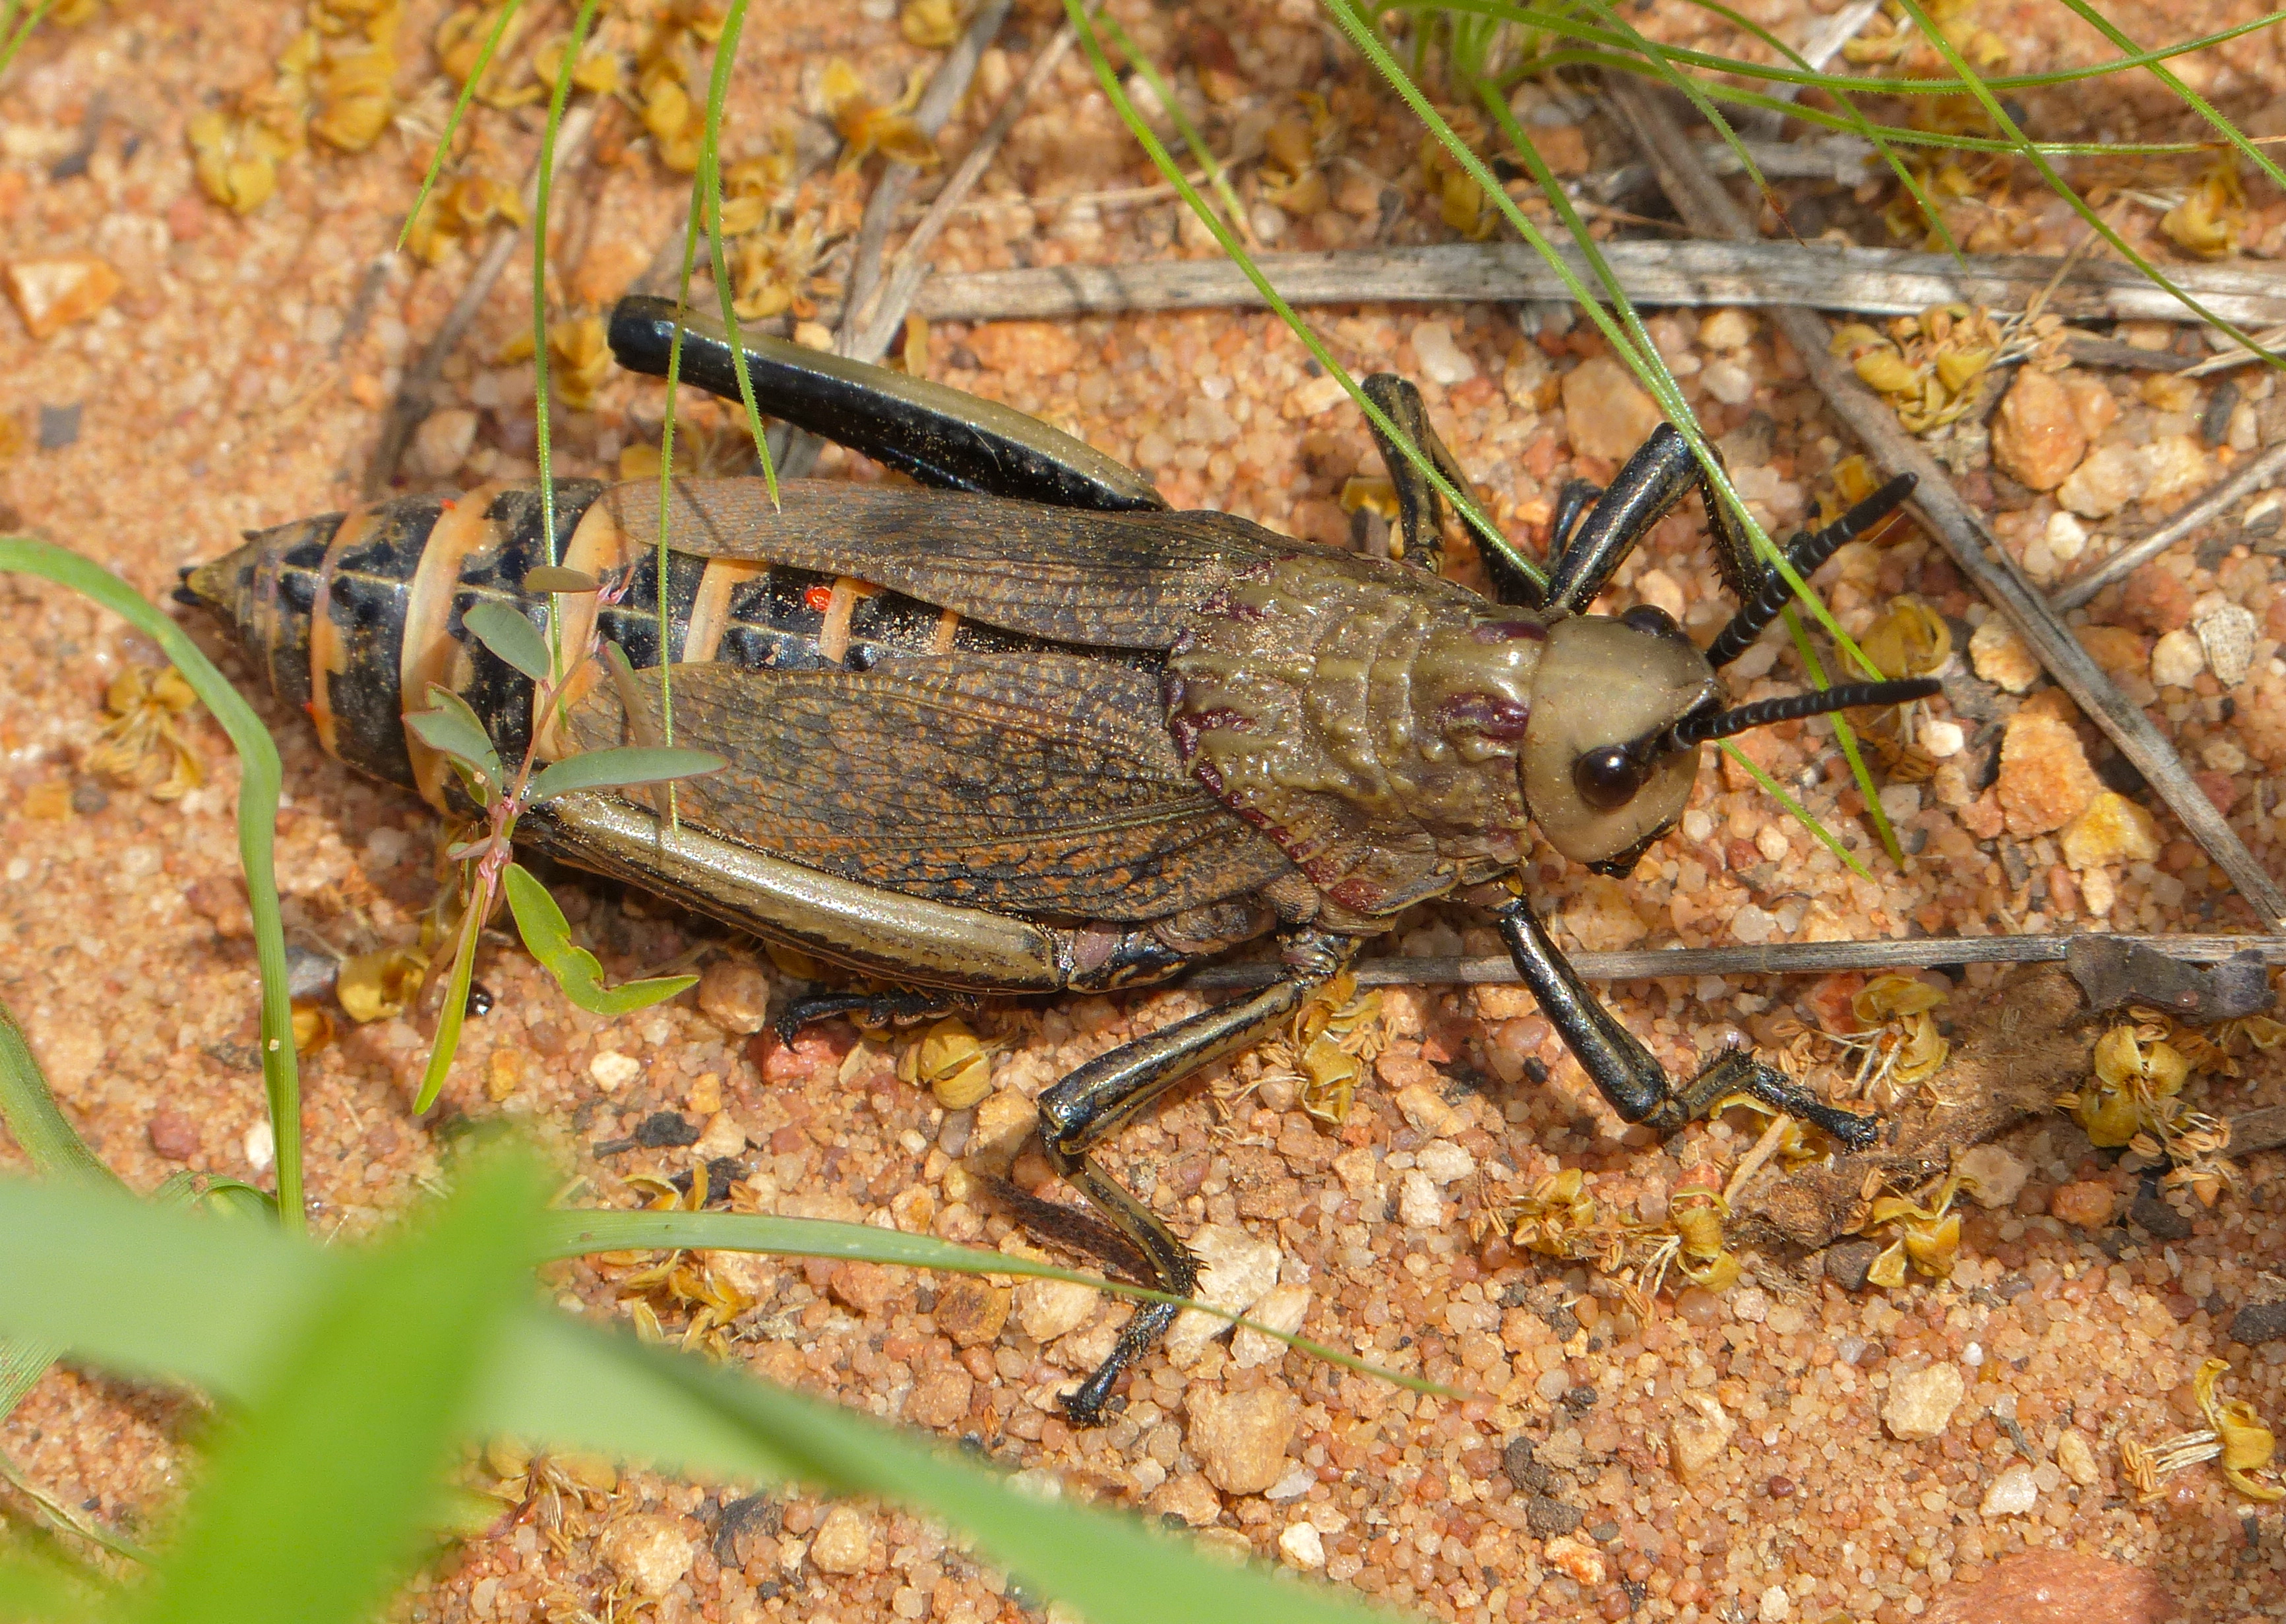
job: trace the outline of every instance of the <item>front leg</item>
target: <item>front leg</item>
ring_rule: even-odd
[[[1397,443],[1376,425],[1372,428],[1399,504],[1403,556],[1434,574],[1440,573],[1443,558],[1442,527],[1447,506],[1443,496]],[[1400,376],[1384,372],[1362,380],[1361,389],[1456,490],[1471,491],[1473,487],[1453,453],[1434,430],[1417,388]],[[1470,523],[1499,601],[1537,609],[1542,597],[1511,543],[1497,531]]]
[[[1196,1261],[1158,1216],[1096,1164],[1089,1151],[1175,1083],[1209,1063],[1249,1048],[1293,1016],[1314,989],[1339,972],[1356,951],[1355,940],[1312,931],[1288,939],[1285,956],[1289,976],[1251,997],[1202,1012],[1099,1056],[1052,1086],[1040,1095],[1042,1147],[1051,1165],[1147,1259],[1156,1289],[1186,1298],[1197,1284]],[[1081,1425],[1099,1424],[1120,1375],[1155,1343],[1180,1310],[1176,1304],[1147,1303],[1138,1307],[1104,1363],[1062,1401],[1069,1418]]]
[[[1723,1098],[1741,1094],[1787,1115],[1808,1120],[1853,1151],[1869,1147],[1879,1132],[1878,1119],[1841,1111],[1809,1094],[1743,1051],[1731,1050],[1714,1059],[1680,1092],[1646,1047],[1593,998],[1527,901],[1518,897],[1494,910],[1494,916],[1520,977],[1538,1000],[1544,1014],[1613,1109],[1628,1123],[1642,1123],[1664,1137],[1708,1112]]]

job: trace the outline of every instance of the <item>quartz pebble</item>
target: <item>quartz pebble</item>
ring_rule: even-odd
[[[2149,477],[2140,448],[2118,444],[2101,445],[2088,454],[2056,490],[2056,498],[2067,510],[2085,518],[2103,518],[2113,514],[2141,494]]]
[[[2038,1490],[2031,1466],[2020,1461],[2003,1470],[1988,1487],[1979,1506],[1980,1515],[1985,1517],[2025,1515],[2034,1510],[2038,1502]]]
[[[1703,371],[1702,379],[1708,393],[1725,405],[1741,405],[1752,398],[1754,388],[1753,375],[1739,362],[1727,356],[1707,363]]]
[[[2110,1223],[2115,1209],[2115,1194],[2108,1185],[2093,1181],[2079,1181],[2060,1186],[2049,1198],[2049,1213],[2059,1220],[2085,1228],[2096,1228]]]
[[[1186,1471],[1171,1478],[1150,1497],[1149,1505],[1155,1513],[1175,1517],[1195,1528],[1215,1523],[1221,1515],[1221,1503],[1214,1489],[1200,1473]]]
[[[809,1559],[822,1573],[847,1574],[863,1571],[868,1564],[873,1536],[872,1518],[848,1504],[836,1504],[826,1512],[810,1542]]]
[[[1233,1313],[1246,1314],[1279,1282],[1280,1255],[1275,1243],[1257,1240],[1242,1228],[1209,1223],[1193,1235],[1189,1244],[1202,1268],[1194,1296],[1200,1302]],[[1180,1312],[1168,1330],[1165,1344],[1170,1359],[1180,1369],[1195,1361],[1208,1341],[1230,1329],[1230,1321],[1194,1307]]]
[[[1272,1288],[1250,1306],[1246,1316],[1267,1330],[1290,1335],[1298,1333],[1307,1314],[1312,1297],[1309,1286],[1288,1283]],[[1233,1338],[1233,1360],[1242,1369],[1255,1368],[1281,1359],[1288,1350],[1287,1344],[1250,1327],[1239,1327]]]
[[[2066,863],[2076,869],[2086,870],[2115,863],[2156,861],[2161,849],[2156,820],[2144,807],[2111,790],[2101,791],[2062,831],[2058,844]]]
[[[1548,1542],[1542,1552],[1545,1562],[1583,1586],[1594,1587],[1605,1582],[1606,1568],[1603,1557],[1590,1543],[1567,1536]]]
[[[2055,1449],[2056,1463],[2066,1478],[2081,1487],[2093,1487],[2100,1481],[2101,1471],[2092,1447],[2085,1437],[2077,1430],[2068,1428],[2060,1432]]]
[[[941,1291],[934,1317],[937,1330],[951,1338],[957,1346],[966,1348],[989,1344],[997,1338],[1010,1314],[1013,1295],[1009,1290],[981,1280],[968,1279],[957,1282]]]
[[[1423,373],[1434,382],[1449,388],[1478,376],[1476,363],[1456,345],[1449,325],[1440,321],[1424,321],[1415,326],[1410,335],[1412,345]]]
[[[1257,1495],[1273,1486],[1283,1473],[1285,1456],[1300,1410],[1299,1399],[1281,1387],[1260,1386],[1237,1394],[1224,1393],[1210,1387],[1194,1387],[1186,1401],[1189,1416],[1186,1440],[1209,1480],[1228,1494]]]
[[[1724,1456],[1734,1425],[1718,1404],[1707,1399],[1700,1403],[1699,1413],[1676,1415],[1669,1427],[1670,1462],[1676,1477],[1687,1485],[1702,1481]]]
[[[2021,1159],[1998,1144],[1978,1145],[1957,1156],[1953,1165],[1979,1204],[1989,1209],[2012,1207],[2029,1176],[2030,1167]]]
[[[2149,669],[2152,682],[2158,686],[2190,687],[2206,667],[2206,653],[2197,635],[2187,629],[2176,629],[2158,638],[2152,647]]]
[[[590,1079],[606,1094],[615,1093],[635,1080],[642,1071],[642,1063],[635,1057],[617,1050],[604,1049],[598,1052],[590,1062],[587,1069]]]
[[[1970,661],[1977,676],[2014,694],[2028,690],[2043,672],[2037,657],[2004,620],[1994,615],[1975,629],[1969,644]]]
[[[1664,420],[1658,408],[1625,367],[1610,357],[1596,357],[1582,362],[1564,376],[1560,388],[1568,437],[1574,453],[1619,461],[1631,455]]]
[[[91,317],[112,300],[122,284],[115,271],[102,259],[84,254],[15,260],[7,266],[4,276],[7,293],[33,338],[44,340],[71,324]]]
[[[1773,1584],[1764,1589],[1758,1600],[1756,1615],[1760,1624],[1785,1624],[1793,1616],[1792,1597],[1783,1585]]]
[[[1029,374],[1058,374],[1072,369],[1080,358],[1079,342],[1068,325],[1042,321],[1022,320],[986,323],[972,330],[966,346],[986,371],[1013,372]]]
[[[1435,1183],[1426,1173],[1415,1168],[1405,1172],[1399,1182],[1399,1220],[1408,1227],[1431,1230],[1442,1228],[1445,1220],[1445,1202]]]
[[[614,1518],[597,1542],[598,1553],[611,1570],[642,1597],[662,1597],[689,1571],[696,1553],[696,1544],[674,1518],[654,1514],[635,1514]]]
[[[2022,370],[1995,412],[1991,426],[1990,449],[1995,464],[2011,478],[2034,491],[2052,490],[2071,473],[2085,452],[2087,441],[2073,408],[2071,394],[2054,374],[2029,366]]]
[[[2054,714],[2027,708],[2010,718],[2003,741],[1996,796],[2010,833],[2022,838],[2061,828],[2087,806],[2101,788],[2073,727]]]
[[[479,420],[477,412],[464,407],[445,407],[431,412],[419,424],[407,451],[407,459],[415,474],[434,481],[448,480],[461,467],[473,448]]]
[[[1018,1285],[1015,1293],[1015,1314],[1026,1335],[1043,1345],[1054,1341],[1084,1323],[1094,1313],[1101,1297],[1097,1289],[1073,1282],[1043,1279],[1026,1279]]]
[[[2226,604],[2194,622],[2194,630],[2204,653],[2208,667],[2223,687],[2233,688],[2244,680],[2254,656],[2258,634],[2258,623],[2251,611],[2236,604]]]
[[[1477,1170],[1477,1161],[1466,1149],[1448,1140],[1438,1140],[1423,1146],[1416,1153],[1416,1166],[1439,1186],[1447,1186],[1468,1177]]]
[[[1411,1084],[1399,1090],[1395,1102],[1410,1125],[1418,1131],[1441,1138],[1460,1131],[1462,1125],[1458,1113],[1436,1090],[1423,1084]]]
[[[1741,349],[1752,341],[1753,330],[1751,319],[1745,312],[1734,308],[1717,309],[1701,319],[1698,331],[1699,342],[1707,349],[1721,351]]]
[[[1315,1526],[1305,1521],[1297,1521],[1286,1527],[1280,1535],[1278,1545],[1282,1560],[1297,1568],[1313,1571],[1323,1567],[1326,1560],[1322,1536]]]
[[[703,1015],[728,1032],[741,1034],[759,1033],[766,1024],[771,988],[768,976],[750,959],[724,958],[709,964],[702,976],[698,991],[698,1006]]]
[[[2180,434],[2159,435],[2144,451],[2145,482],[2140,495],[2142,501],[2154,506],[2166,506],[2205,485],[2211,478],[2208,452],[2193,435]]]
[[[1943,1598],[1923,1616],[1932,1624],[2157,1624],[2178,1616],[2172,1598],[2152,1573],[2122,1563],[2068,1549],[2038,1549],[2008,1557],[1984,1572],[1976,1581]]]
[[[1959,1368],[1949,1362],[1936,1362],[1917,1371],[1902,1372],[1892,1377],[1889,1393],[1882,1408],[1882,1420],[1893,1437],[1906,1441],[1931,1439],[1942,1435],[1965,1396],[1966,1384]]]

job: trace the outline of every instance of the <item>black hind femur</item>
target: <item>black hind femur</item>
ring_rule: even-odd
[[[1896,705],[1936,694],[1943,685],[1932,677],[1842,685],[1808,693],[1771,698],[1726,710],[1703,710],[1689,715],[1657,736],[1655,748],[1661,751],[1678,751],[1768,725],[1861,707]]]
[[[1894,478],[1828,526],[1814,533],[1798,535],[1787,545],[1786,558],[1797,577],[1805,579],[1844,544],[1866,532],[1899,507],[1915,487],[1916,476],[1906,473]],[[1710,663],[1720,669],[1740,657],[1793,599],[1793,590],[1784,577],[1771,570],[1760,591],[1745,602],[1706,651]]]

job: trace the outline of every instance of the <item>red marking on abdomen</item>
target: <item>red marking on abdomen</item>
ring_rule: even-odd
[[[820,613],[827,611],[832,602],[832,588],[824,584],[813,584],[805,590],[804,600],[807,608]]]

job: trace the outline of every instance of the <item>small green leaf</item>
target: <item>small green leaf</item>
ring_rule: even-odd
[[[502,603],[488,602],[471,607],[463,616],[464,626],[491,652],[534,682],[544,682],[551,677],[553,663],[545,638],[531,621],[516,610]]]
[[[600,584],[595,577],[584,572],[558,566],[540,566],[527,572],[521,584],[523,590],[529,593],[584,594],[598,592]]]
[[[670,998],[697,983],[697,976],[682,975],[629,982],[613,989],[603,985],[601,962],[589,952],[571,941],[567,919],[544,886],[519,865],[510,865],[505,874],[505,890],[526,947],[554,977],[568,998],[587,1012],[609,1016],[622,1016]]]
[[[492,741],[471,708],[458,694],[434,683],[427,690],[433,710],[406,714],[406,723],[427,745],[446,756],[465,763],[498,786],[505,777]]]
[[[706,775],[723,770],[729,765],[725,759],[709,752],[684,749],[630,746],[584,752],[548,766],[532,782],[526,800],[532,804],[575,790],[602,789]]]

